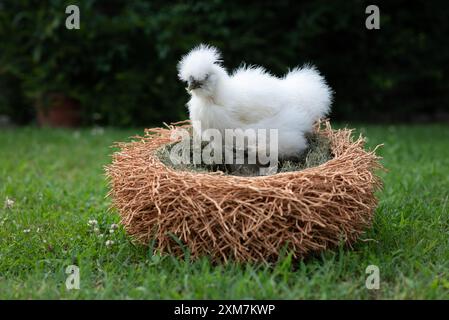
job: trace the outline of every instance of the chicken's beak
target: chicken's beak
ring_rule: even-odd
[[[189,90],[193,90],[201,87],[202,85],[203,84],[199,81],[195,80],[190,80],[188,81],[188,85],[187,89]]]

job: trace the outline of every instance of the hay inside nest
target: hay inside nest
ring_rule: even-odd
[[[278,162],[277,173],[284,172],[300,171],[307,168],[319,166],[332,158],[330,143],[327,137],[320,135],[315,132],[305,134],[308,144],[308,148],[301,153],[298,157],[291,158],[287,160],[282,160]],[[157,150],[155,154],[160,160],[165,165],[179,171],[187,171],[199,173],[215,172],[220,171],[227,175],[248,176],[260,176],[259,166],[254,165],[232,165],[216,164],[212,165],[203,163],[197,164],[188,163],[188,164],[179,163],[175,164],[170,160],[170,152],[175,143],[171,143],[163,146]],[[190,158],[193,159],[193,153],[192,140],[191,138]],[[201,150],[207,146],[206,142],[201,145]],[[192,134],[190,130],[190,135]]]
[[[336,246],[343,242],[349,245],[355,242],[371,223],[377,203],[375,193],[381,186],[381,181],[375,173],[381,166],[375,152],[364,150],[364,137],[353,139],[351,129],[333,130],[329,123],[325,122],[315,128],[315,136],[324,138],[328,143],[330,151],[330,159],[316,166],[304,168],[304,163],[298,163],[291,166],[284,164],[279,173],[268,176],[238,176],[219,171],[214,172],[189,170],[180,170],[163,162],[160,156],[161,148],[172,143],[169,135],[180,125],[173,125],[168,128],[147,129],[145,135],[130,143],[118,143],[119,150],[113,156],[113,161],[106,169],[111,188],[110,193],[113,205],[120,214],[122,223],[127,231],[136,241],[147,244],[151,243],[157,251],[182,257],[188,250],[192,259],[209,256],[216,261],[230,261],[273,262],[286,249],[298,258]]]

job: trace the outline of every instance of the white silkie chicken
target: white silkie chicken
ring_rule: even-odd
[[[325,80],[314,67],[308,65],[293,69],[281,78],[273,76],[263,68],[257,66],[241,67],[229,75],[221,63],[220,51],[213,47],[205,45],[199,45],[182,58],[178,64],[179,78],[188,84],[187,90],[192,95],[188,105],[190,118],[194,123],[194,130],[199,131],[195,127],[195,123],[201,122],[201,130],[212,128],[222,131],[226,129],[278,129],[278,158],[288,158],[297,156],[307,148],[307,141],[304,134],[311,131],[315,121],[329,113],[332,97],[332,92]]]

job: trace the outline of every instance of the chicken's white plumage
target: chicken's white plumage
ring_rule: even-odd
[[[221,64],[220,53],[216,48],[204,45],[195,48],[182,58],[178,66],[179,78],[189,83],[188,91],[192,95],[188,104],[190,119],[196,123],[201,123],[201,130],[212,128],[221,130],[230,129],[278,129],[278,152],[280,158],[296,156],[308,146],[304,134],[311,131],[315,121],[329,113],[332,97],[332,92],[324,79],[313,66],[306,65],[301,68],[295,68],[281,78],[273,76],[262,67],[244,66],[229,75]],[[200,128],[194,128],[197,132]]]

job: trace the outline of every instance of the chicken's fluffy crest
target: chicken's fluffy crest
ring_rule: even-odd
[[[206,74],[210,72],[213,67],[220,65],[221,59],[220,52],[214,47],[208,45],[200,44],[200,45],[191,50],[189,53],[183,56],[178,65],[178,75],[181,80],[186,81],[191,77],[198,79],[204,78]]]

